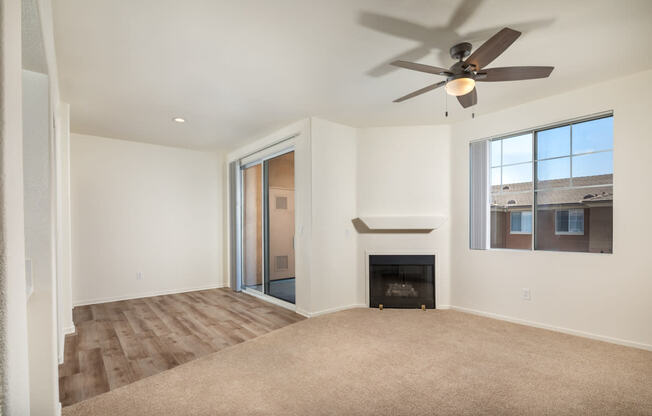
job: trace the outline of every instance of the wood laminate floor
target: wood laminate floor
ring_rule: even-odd
[[[75,307],[73,313],[76,332],[65,337],[64,363],[59,366],[59,381],[60,401],[64,407],[171,368],[199,357],[258,336],[304,319],[296,313],[245,294],[232,292],[229,288],[208,290]]]

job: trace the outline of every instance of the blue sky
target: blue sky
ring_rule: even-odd
[[[572,163],[572,176],[577,177],[607,174],[613,173],[613,117],[609,117],[575,124],[537,132],[537,153],[539,160],[537,167],[537,176],[539,180],[561,179],[570,177]],[[491,144],[492,184],[499,184],[501,172],[500,165],[512,165],[502,167],[502,183],[506,184],[532,181],[532,133],[500,140],[495,140]],[[598,152],[600,153],[583,154],[588,152]]]

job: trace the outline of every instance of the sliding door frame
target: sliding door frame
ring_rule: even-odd
[[[245,284],[244,277],[244,273],[240,273],[240,285],[243,292],[259,297],[267,301],[292,310],[296,310],[296,305],[277,298],[268,294],[269,290],[269,227],[268,168],[268,160],[296,151],[294,143],[288,143],[288,146],[269,154],[265,154],[260,157],[239,166],[239,181],[237,193],[237,197],[239,201],[239,215],[242,220],[238,223],[239,230],[237,230],[239,236],[240,252],[239,260],[240,268],[244,272],[244,207],[244,170],[257,165],[261,165],[262,229],[262,243],[260,248],[262,257],[262,292],[254,289],[248,288]]]

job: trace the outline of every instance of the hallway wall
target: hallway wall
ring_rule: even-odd
[[[224,286],[222,237],[223,158],[220,153],[197,151],[77,134],[71,134],[71,190],[73,273],[73,301],[75,305],[183,291]]]

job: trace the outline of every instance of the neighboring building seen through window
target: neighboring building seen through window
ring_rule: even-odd
[[[532,211],[512,211],[510,214],[510,233],[515,234],[531,234],[532,230]]]
[[[569,210],[557,210],[555,213],[555,234],[559,235],[568,234],[584,235],[584,209],[571,209]]]
[[[491,140],[489,150],[491,187],[490,204],[490,243],[492,248],[530,249],[608,253],[612,252],[613,220],[613,115]]]

